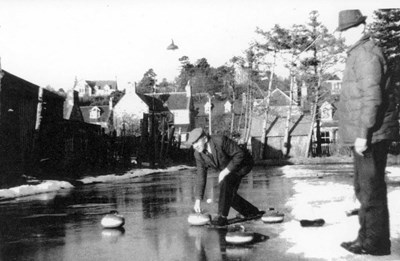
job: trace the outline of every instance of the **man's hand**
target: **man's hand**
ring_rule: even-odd
[[[219,175],[219,179],[218,182],[221,183],[222,181],[230,172],[227,168],[226,168],[222,170]]]
[[[356,138],[354,145],[355,150],[357,154],[362,155],[364,154],[362,153],[366,151],[368,147],[367,146],[367,139],[361,138]]]
[[[201,213],[201,200],[197,199],[196,200],[194,205],[194,209],[196,213]]]

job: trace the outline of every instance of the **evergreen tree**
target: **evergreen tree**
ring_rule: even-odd
[[[400,86],[400,8],[394,8],[392,9],[381,9],[374,11],[373,18],[373,22],[369,26],[369,30],[371,34],[377,41],[383,49],[388,61],[389,68],[394,79],[398,86]]]
[[[156,83],[156,78],[157,74],[155,73],[153,69],[149,69],[143,76],[143,77],[139,83],[137,85],[136,93],[151,93],[154,91],[154,87]]]

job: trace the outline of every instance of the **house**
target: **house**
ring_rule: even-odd
[[[131,89],[127,89],[124,95],[113,108],[113,125],[116,132],[117,136],[126,135],[140,135],[140,120],[143,119],[143,113],[149,113],[149,107],[138,95],[132,87]]]
[[[95,96],[107,96],[118,89],[117,81],[109,80],[86,80],[82,81],[79,81],[76,85],[75,89],[77,89],[79,93],[79,97],[88,96],[88,97]]]
[[[173,125],[180,136],[182,142],[186,141],[188,133],[194,128],[194,111],[191,93],[191,87],[189,81],[184,92],[153,93],[137,94],[146,104],[148,107],[148,112],[165,116],[167,120],[169,125]]]
[[[320,131],[321,145],[322,155],[326,155],[328,156],[332,154],[334,149],[331,147],[336,145],[338,138],[338,114],[336,113],[337,109],[336,110],[335,104],[328,101],[324,101],[320,107],[320,113],[321,117],[320,122]],[[313,134],[313,142],[316,142],[316,138]]]
[[[241,100],[237,100],[234,102],[230,99],[217,94],[211,97],[206,93],[198,93],[193,96],[193,105],[195,113],[195,127],[201,127],[205,129],[205,130],[209,130],[210,111],[211,107],[211,122],[212,120],[211,130],[212,134],[229,134],[232,126],[232,117],[234,117],[234,123],[233,127],[235,132],[238,128],[239,120],[244,121],[244,108]]]
[[[26,170],[32,172],[31,166],[32,160],[35,156],[38,148],[37,139],[37,134],[40,129],[54,122],[63,120],[63,115],[64,97],[36,85],[12,74],[4,70],[0,67],[0,169],[1,181],[4,181],[18,173],[21,174]]]
[[[338,76],[335,75],[322,83],[322,86],[327,89],[330,90],[332,96],[333,95],[339,95],[340,93],[342,81],[341,80]]]

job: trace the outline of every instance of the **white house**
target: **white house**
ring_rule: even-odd
[[[88,96],[106,96],[110,95],[114,91],[118,90],[117,81],[109,80],[92,81],[90,80],[84,80],[82,81],[76,81],[75,86],[75,90],[79,92],[79,97]]]
[[[125,94],[113,108],[113,119],[114,127],[116,131],[118,136],[122,135],[128,132],[133,132],[133,134],[139,134],[140,125],[140,121],[143,117],[143,113],[148,113],[149,109],[148,105],[138,96],[133,88],[127,89]]]

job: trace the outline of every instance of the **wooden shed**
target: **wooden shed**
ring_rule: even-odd
[[[42,101],[42,109],[40,117],[37,117],[38,100],[40,87],[16,76],[6,71],[0,69],[0,166],[1,180],[4,181],[16,173],[23,173],[25,168],[29,168],[29,161],[34,155],[34,140],[35,126],[40,119],[41,125],[45,124],[63,119],[63,109],[64,97],[43,88]]]

